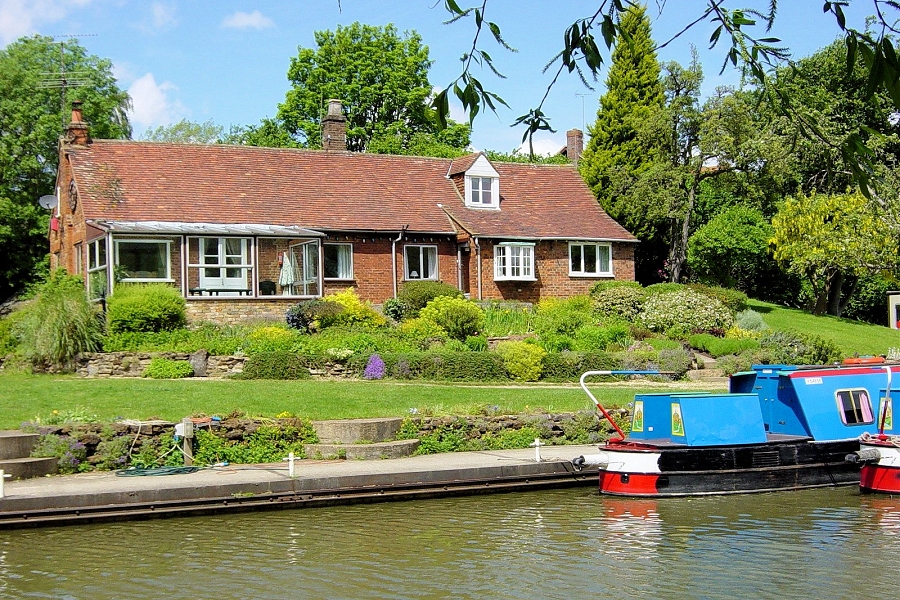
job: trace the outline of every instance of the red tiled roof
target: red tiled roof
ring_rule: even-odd
[[[466,209],[453,182],[446,177],[452,162],[465,161],[419,157],[230,146],[96,140],[87,147],[67,147],[84,213],[87,220],[128,221],[170,221],[237,224],[248,223],[297,226],[319,230],[397,231],[407,224],[409,232],[456,233],[447,213],[477,235],[489,236],[602,238],[635,241],[634,237],[605,215],[573,167],[499,163],[493,164],[500,174],[502,212]]]

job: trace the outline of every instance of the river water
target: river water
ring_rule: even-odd
[[[753,495],[651,500],[601,497],[593,487],[572,489],[378,504],[0,532],[0,598],[116,599],[151,598],[271,599],[294,598],[555,598],[573,600],[584,598],[793,598],[846,599],[859,595],[891,597],[898,596],[900,545],[900,499],[862,495],[853,487]]]

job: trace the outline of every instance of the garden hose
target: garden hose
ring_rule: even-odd
[[[187,474],[199,471],[201,467],[191,466],[162,466],[164,467],[143,468],[133,467],[116,471],[116,476],[126,477],[135,476],[159,476],[166,475]]]

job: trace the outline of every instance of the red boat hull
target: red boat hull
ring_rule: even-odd
[[[900,494],[900,468],[875,464],[866,464],[862,466],[860,476],[860,487],[862,491],[870,492],[891,493],[896,493]]]

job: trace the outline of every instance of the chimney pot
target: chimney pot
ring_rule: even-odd
[[[79,100],[72,101],[72,110],[71,121],[66,128],[66,140],[73,145],[86,145],[91,142],[88,129],[88,125],[83,120],[83,115],[82,108],[83,102]]]

